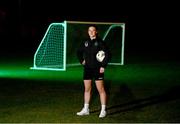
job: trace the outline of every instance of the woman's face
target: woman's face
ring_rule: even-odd
[[[91,39],[92,38],[96,38],[97,32],[96,28],[92,26],[88,28],[88,33]]]

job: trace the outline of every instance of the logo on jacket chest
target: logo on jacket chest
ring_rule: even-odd
[[[87,41],[84,43],[85,47],[89,47],[87,46],[89,45]]]
[[[94,44],[94,46],[98,47],[96,46],[98,46],[98,42],[96,41]]]

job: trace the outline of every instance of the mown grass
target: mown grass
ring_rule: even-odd
[[[180,122],[179,116],[180,114],[180,86],[179,84],[180,80],[179,76],[180,72],[180,68],[179,63],[173,62],[161,62],[157,63],[133,63],[122,66],[110,66],[107,68],[105,77],[107,94],[108,94],[108,101],[107,110],[108,114],[106,118],[100,119],[98,117],[100,109],[100,103],[98,94],[94,84],[93,87],[93,94],[90,106],[91,114],[87,116],[80,117],[75,114],[83,107],[83,83],[81,79],[82,69],[81,67],[71,67],[66,72],[42,71],[34,71],[27,68],[26,64],[15,66],[6,64],[1,66],[0,93],[0,122],[3,123],[72,123],[125,123],[162,122],[164,123],[169,122]],[[11,75],[15,75],[12,78]],[[2,72],[9,72],[5,73]],[[22,72],[24,73],[17,73]]]

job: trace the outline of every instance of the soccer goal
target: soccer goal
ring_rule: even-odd
[[[65,21],[61,23],[51,23],[47,29],[47,30],[36,51],[34,55],[33,66],[31,69],[50,70],[56,70],[65,71],[67,67],[80,65],[76,54],[77,49],[82,41],[88,36],[88,27],[95,24],[98,28],[98,33],[100,37],[104,40],[110,49],[112,56],[111,62],[108,64],[113,65],[124,65],[124,52],[125,30],[125,23],[102,22],[93,22],[73,21]]]

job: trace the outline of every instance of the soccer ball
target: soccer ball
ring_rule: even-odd
[[[104,60],[105,56],[105,52],[102,50],[98,51],[98,53],[96,54],[96,58],[98,62],[102,62]]]

